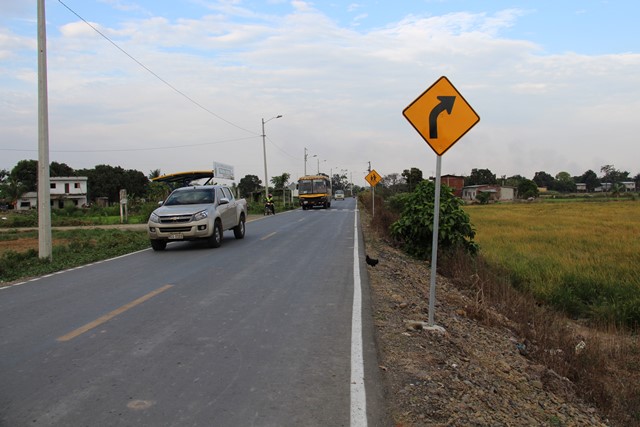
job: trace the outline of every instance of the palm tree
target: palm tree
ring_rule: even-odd
[[[14,179],[11,175],[8,175],[4,181],[0,185],[0,198],[3,198],[9,201],[14,206],[17,201],[26,191],[26,187],[19,182]]]
[[[621,193],[625,191],[626,189],[624,185],[621,183],[617,182],[613,184],[611,188],[611,194],[614,196],[619,197]]]

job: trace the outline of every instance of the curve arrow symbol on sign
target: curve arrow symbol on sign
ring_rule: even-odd
[[[437,96],[438,100],[441,102],[433,108],[429,115],[429,137],[436,139],[438,138],[437,119],[440,114],[445,110],[450,116],[456,97],[457,96]]]

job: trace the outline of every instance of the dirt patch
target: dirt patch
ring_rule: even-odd
[[[551,370],[527,358],[526,342],[511,331],[508,320],[493,312],[486,314],[495,318],[492,327],[481,324],[467,315],[467,308],[473,306],[472,296],[464,293],[443,277],[438,277],[435,308],[435,325],[442,327],[443,331],[427,331],[430,272],[427,263],[413,259],[383,242],[370,231],[365,216],[362,220],[367,255],[379,260],[378,266],[368,268],[372,295],[373,312],[379,350],[379,363],[388,391],[390,414],[397,426],[602,426],[608,423],[601,418],[596,410],[583,402],[576,395],[574,385]]]
[[[0,241],[0,256],[9,251],[14,251],[19,253],[28,251],[28,250],[32,249],[37,251],[39,248],[39,242],[37,237],[32,238],[19,238],[14,240],[10,240]],[[69,241],[66,239],[54,239],[52,242],[52,246],[67,245]]]

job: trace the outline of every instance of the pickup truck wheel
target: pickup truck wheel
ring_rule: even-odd
[[[217,248],[221,246],[222,239],[223,233],[222,226],[220,221],[216,221],[214,225],[213,235],[209,238],[208,244],[209,242],[209,247],[213,248]]]
[[[162,251],[166,248],[167,242],[163,240],[151,240],[151,245],[154,251]]]
[[[237,226],[233,228],[234,235],[236,239],[243,239],[245,234],[245,218],[244,214],[241,214],[239,222]]]

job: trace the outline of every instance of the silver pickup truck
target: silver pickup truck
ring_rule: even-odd
[[[206,239],[210,247],[220,247],[224,230],[233,230],[236,239],[242,239],[245,234],[245,226],[247,215],[247,202],[243,199],[235,199],[229,188],[216,185],[208,186],[192,186],[175,189],[161,205],[150,216],[148,223],[148,233],[152,248],[156,251],[163,251],[169,241],[195,240]]]

